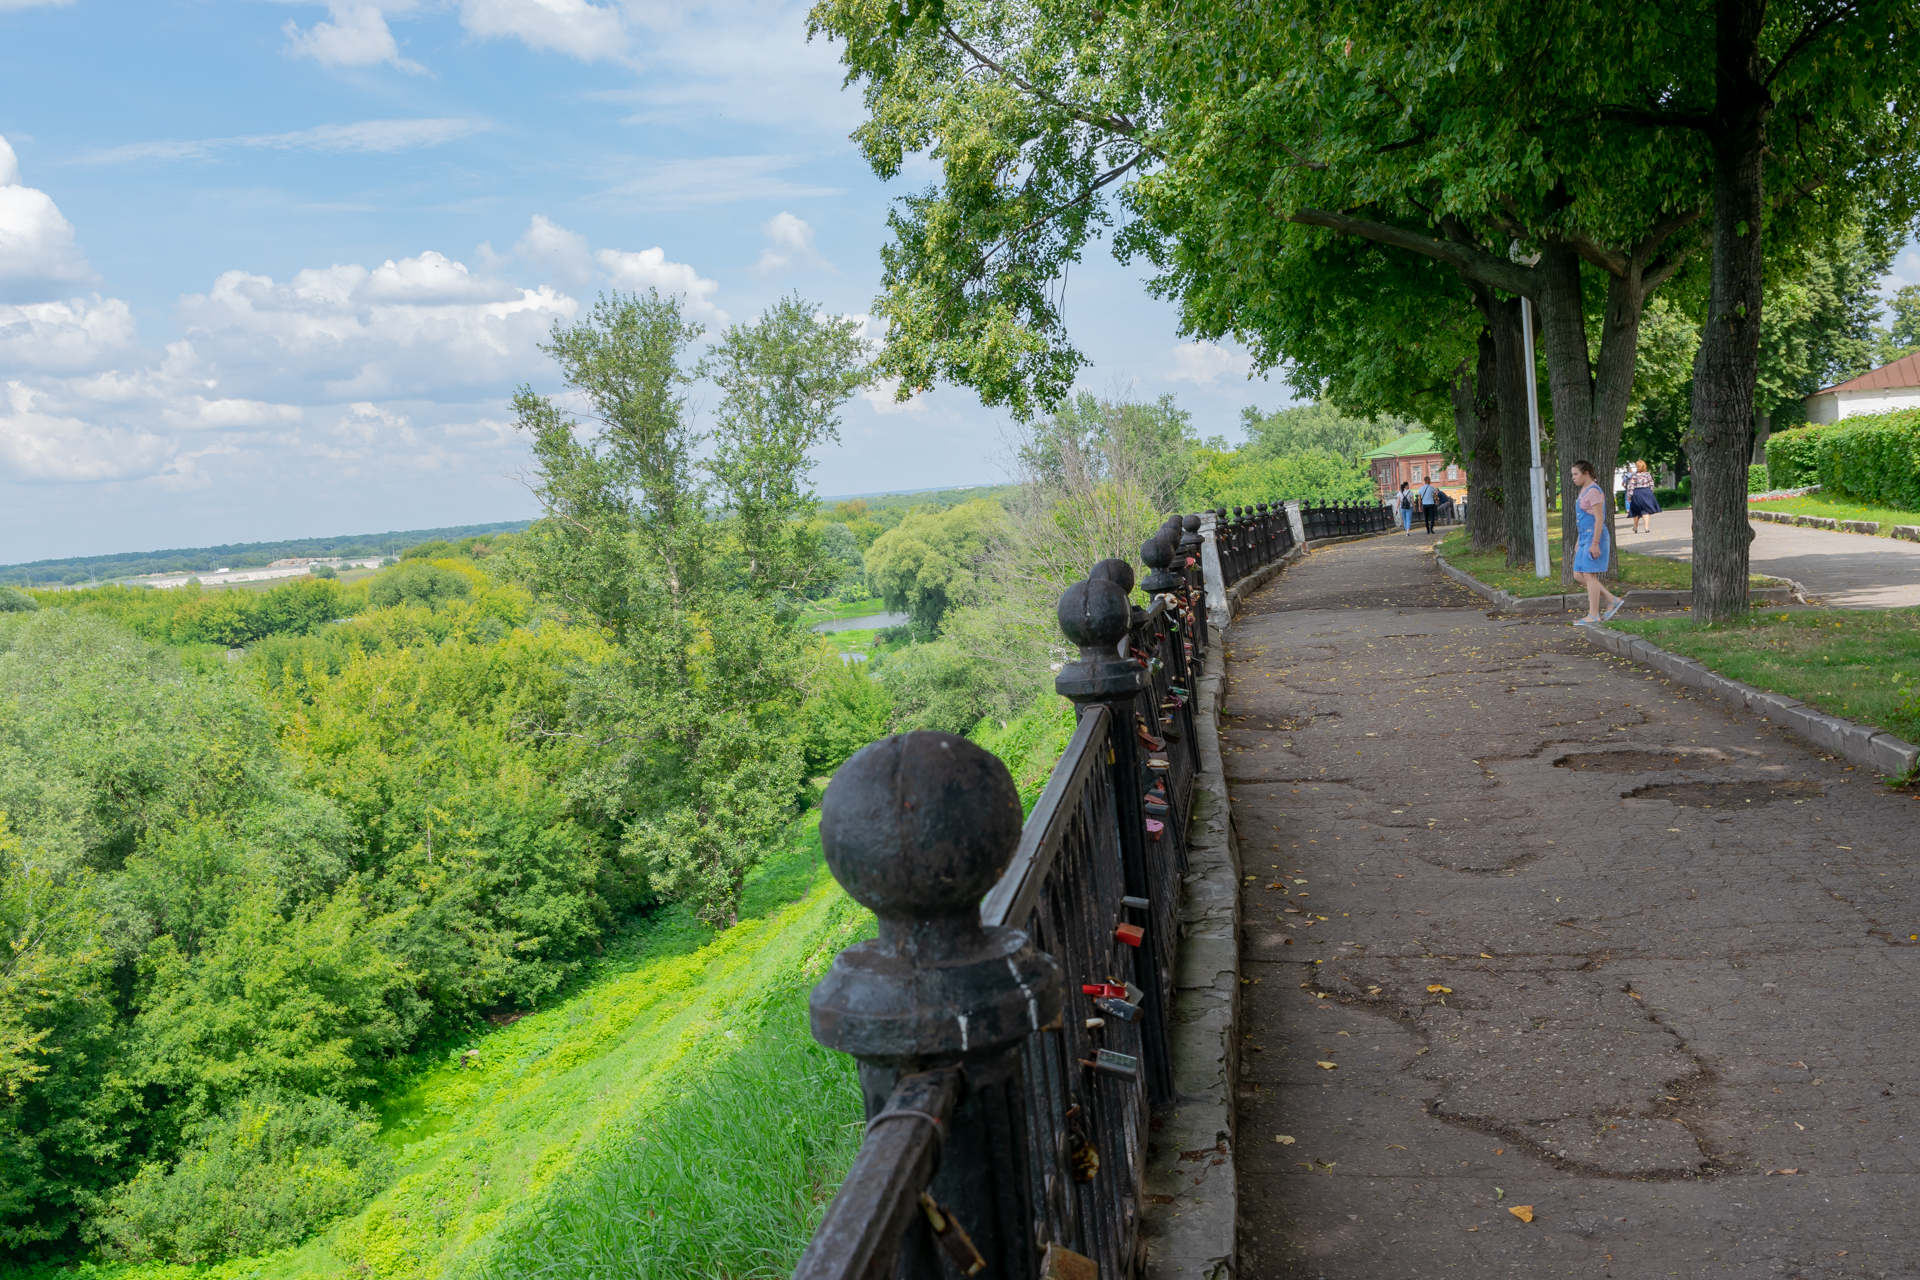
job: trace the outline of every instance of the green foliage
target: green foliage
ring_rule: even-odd
[[[871,660],[872,678],[887,690],[893,708],[892,727],[896,733],[925,728],[963,735],[985,716],[1011,712],[1004,692],[996,687],[993,676],[976,653],[949,638],[915,644]],[[1029,691],[1022,690],[1018,697],[1022,702]]]
[[[417,559],[428,560],[450,558],[460,554],[452,542],[442,539],[437,539],[420,543],[410,547],[403,551],[400,558],[403,562]]]
[[[1885,365],[1920,350],[1920,284],[1907,284],[1897,289],[1889,304],[1890,318],[1887,328],[1873,330],[1874,349],[1873,360],[1876,365]]]
[[[329,580],[338,578],[338,570],[333,566],[325,563],[312,566],[309,574],[318,579]]]
[[[407,559],[397,566],[381,573],[367,584],[367,601],[373,608],[388,608],[411,604],[434,610],[455,599],[468,596],[472,589],[468,579],[455,570],[414,559]]]
[[[1258,458],[1274,458],[1306,452],[1335,454],[1350,463],[1357,463],[1365,453],[1413,429],[1411,424],[1395,419],[1352,417],[1330,404],[1316,403],[1292,406],[1264,415],[1251,406],[1242,411],[1242,426],[1248,438],[1241,451]]]
[[[1747,486],[1747,493],[1752,494],[1765,492],[1769,489],[1768,470],[1767,465],[1752,465],[1748,467]]]
[[[799,709],[798,724],[806,774],[810,777],[826,775],[857,750],[888,733],[893,706],[887,687],[869,676],[866,663],[845,663],[833,648],[822,645],[818,654],[808,697]]]
[[[26,593],[11,587],[0,586],[0,613],[17,612],[31,612],[38,609],[38,603]]]
[[[377,1139],[377,1125],[365,1110],[357,1112],[336,1101],[269,1088],[244,1096],[220,1115],[195,1125],[177,1162],[149,1164],[115,1192],[97,1230],[112,1255],[132,1260],[164,1259],[187,1264],[207,1263],[291,1246],[341,1216],[357,1211],[392,1178],[393,1156]]]
[[[1073,734],[1077,722],[1072,702],[1050,691],[1037,696],[1032,703],[1010,719],[985,718],[974,726],[968,737],[1000,758],[1007,766],[1021,794],[1024,811],[1030,814]]]
[[[1230,453],[1203,448],[1180,496],[1183,509],[1227,507],[1261,501],[1310,500],[1316,502],[1375,500],[1377,486],[1364,464],[1325,449],[1311,448],[1274,456],[1251,446]]]
[[[1003,518],[999,504],[978,500],[943,511],[913,513],[875,541],[866,553],[866,570],[869,587],[884,600],[889,610],[910,613],[917,628],[929,636],[937,634],[949,609],[975,601],[982,586],[981,567]]]
[[[195,584],[168,590],[111,586],[47,594],[44,602],[71,614],[112,619],[132,629],[140,637],[160,643],[242,646],[272,635],[311,635],[347,611],[351,594],[337,582],[308,578],[280,583],[262,594],[238,588],[205,589]]]
[[[579,671],[574,718],[580,730],[620,750],[576,783],[625,821],[624,855],[647,868],[655,893],[694,901],[705,919],[733,919],[745,877],[787,823],[804,774],[794,725],[812,642],[795,624],[798,592],[827,580],[818,540],[808,534],[807,450],[837,437],[837,409],[862,378],[857,322],[826,319],[797,297],[784,300],[754,324],[729,328],[708,364],[690,364],[686,355],[702,330],[684,320],[677,299],[603,296],[580,325],[556,325],[547,348],[599,426],[588,443],[552,402],[523,388],[515,402],[522,428],[532,433],[545,518],[501,558],[568,619],[606,634],[619,656]],[[683,389],[704,369],[724,391],[711,437],[698,433],[686,418]]]
[[[1920,410],[1903,410],[1882,414],[1850,417],[1834,424],[1802,428],[1773,436],[1768,443],[1768,464],[1774,487],[1799,487],[1817,482],[1833,496],[1910,511],[1920,510]]]
[[[1101,398],[1082,391],[1060,404],[1051,417],[1030,427],[1017,455],[1025,482],[1057,495],[1090,485],[1133,487],[1158,511],[1170,506],[1192,464],[1192,454],[1198,443],[1188,414],[1169,393],[1150,403],[1121,398]]]

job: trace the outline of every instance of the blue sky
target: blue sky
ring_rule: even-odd
[[[519,381],[556,391],[552,367],[534,345],[600,289],[655,286],[680,293],[709,325],[748,319],[792,289],[837,313],[865,314],[875,291],[888,201],[927,175],[880,184],[846,137],[859,120],[858,94],[843,91],[833,45],[805,40],[805,4],[620,4],[615,0],[144,0],[0,0],[0,535],[0,562],[123,550],[526,518],[535,507],[516,477],[527,457],[506,402]],[[1146,297],[1136,274],[1102,258],[1075,270],[1067,300],[1076,336],[1096,359],[1085,386],[1176,393],[1206,433],[1232,434],[1242,406],[1285,403],[1283,385],[1245,378],[1239,353],[1181,342],[1170,307]],[[816,482],[828,494],[1000,481],[1006,418],[960,388],[939,388],[904,409],[877,393],[848,405],[841,445],[821,450]]]

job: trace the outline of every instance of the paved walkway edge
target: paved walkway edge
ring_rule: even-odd
[[[1855,765],[1903,779],[1913,774],[1920,759],[1920,747],[1872,727],[1823,713],[1796,700],[1719,675],[1697,661],[1667,652],[1638,637],[1594,625],[1581,628],[1589,642],[1619,657],[1641,662],[1677,683],[1709,692],[1731,703],[1746,707],[1767,720],[1786,728],[1819,749],[1842,755]]]
[[[1880,522],[1847,520],[1749,508],[1749,518],[1774,523],[1875,536],[1880,536]],[[1920,525],[1893,525],[1890,537],[1902,540],[1920,542]]]
[[[1184,881],[1173,999],[1172,1054],[1177,1104],[1152,1118],[1145,1182],[1148,1203],[1141,1207],[1146,1276],[1159,1280],[1227,1280],[1236,1273],[1238,1198],[1234,1141],[1239,1013],[1240,860],[1220,751],[1217,719],[1224,695],[1225,636],[1216,629],[1209,655],[1210,672],[1197,683],[1195,707],[1200,763],[1188,825],[1188,868]],[[1233,585],[1236,592],[1258,574]]]
[[[1486,598],[1501,612],[1522,614],[1563,612],[1569,610],[1569,600],[1577,607],[1585,604],[1585,592],[1533,597],[1519,597],[1483,582],[1448,562],[1445,557],[1436,552],[1435,557],[1442,574]],[[1668,608],[1691,609],[1691,591],[1629,590],[1624,597],[1627,607]],[[1749,599],[1753,603],[1774,604],[1789,604],[1797,588],[1790,586],[1750,588]]]

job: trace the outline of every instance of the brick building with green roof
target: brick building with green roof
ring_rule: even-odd
[[[1465,477],[1459,467],[1446,464],[1429,431],[1414,431],[1405,434],[1364,455],[1362,459],[1376,483],[1378,494],[1383,500],[1395,495],[1403,481],[1417,488],[1429,479],[1457,500],[1464,497],[1466,492]]]

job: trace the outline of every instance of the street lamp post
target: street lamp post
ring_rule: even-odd
[[[1520,300],[1523,337],[1523,359],[1525,372],[1531,455],[1530,482],[1535,568],[1536,576],[1544,579],[1550,575],[1545,474],[1543,463],[1530,299],[1523,295]]]

